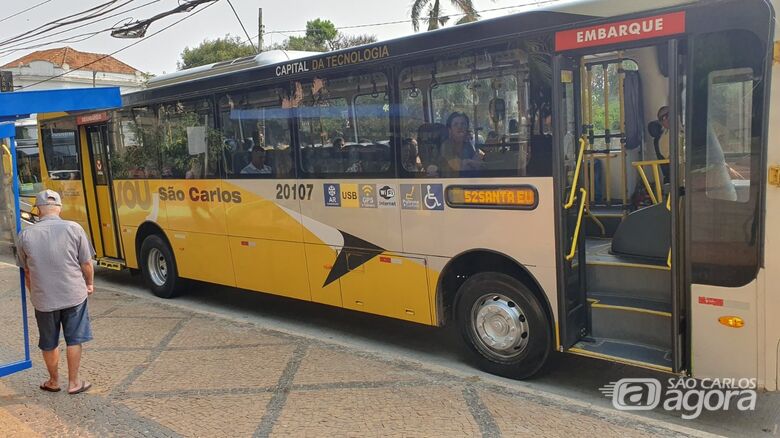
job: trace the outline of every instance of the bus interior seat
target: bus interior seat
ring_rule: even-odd
[[[618,226],[613,236],[611,250],[613,254],[626,256],[646,258],[657,260],[666,260],[671,243],[671,213],[666,207],[666,203],[662,202],[657,204],[637,210],[629,214]]]

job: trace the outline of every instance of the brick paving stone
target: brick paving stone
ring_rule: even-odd
[[[185,312],[174,308],[170,306],[155,305],[151,303],[145,302],[139,300],[119,306],[105,317],[123,317],[127,318],[131,317],[152,318],[183,318],[189,315]],[[112,304],[116,305],[116,301]]]
[[[130,392],[194,390],[215,389],[250,388],[266,388],[276,384],[295,347],[291,345],[268,345],[270,346],[239,348],[227,350],[202,350],[164,351],[129,388]]]
[[[140,415],[150,418],[184,436],[251,436],[262,416],[271,397],[270,393],[242,395],[233,394],[221,395],[199,395],[164,397],[147,397],[124,400],[120,402],[132,409]]]
[[[147,361],[150,353],[143,351],[124,351],[120,352],[112,351],[92,351],[89,347],[85,347],[83,354],[81,371],[82,377],[93,383],[93,387],[90,391],[91,394],[107,394],[109,393],[138,366]],[[61,365],[61,369],[66,370],[64,362]],[[65,355],[63,351],[62,360],[64,360]]]
[[[303,385],[336,383],[398,381],[419,379],[421,376],[417,373],[405,370],[379,360],[358,356],[354,354],[330,349],[313,347],[308,350],[293,381],[293,385]]]
[[[411,388],[353,389],[339,389],[323,391],[294,391],[289,394],[286,405],[273,430],[272,436],[279,437],[291,436],[308,437],[339,436],[358,437],[380,436],[387,437],[458,437],[475,436],[479,434],[479,427],[469,414],[469,410],[459,390],[440,386],[424,386]]]
[[[574,436],[623,437],[627,436],[638,437],[649,437],[653,435],[635,429],[612,424],[597,417],[584,415],[554,406],[546,405],[516,397],[511,397],[488,391],[480,391],[479,395],[485,406],[492,416],[503,436],[538,436],[568,438]]]
[[[9,412],[2,408],[0,408],[0,432],[3,436],[12,437],[41,437],[42,435],[37,433],[34,431],[22,421],[18,419]]]
[[[231,346],[252,346],[260,344],[277,344],[289,342],[288,340],[279,336],[275,336],[257,329],[230,323],[222,320],[215,320],[204,318],[194,318],[186,322],[167,346],[174,348],[207,348]]]
[[[146,348],[150,349],[155,348],[179,321],[175,319],[145,318],[136,317],[129,318],[98,318],[93,321],[92,326],[96,338],[89,344],[89,348]]]

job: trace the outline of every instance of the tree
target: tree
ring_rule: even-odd
[[[418,32],[420,21],[428,22],[428,30],[434,30],[446,24],[449,20],[449,16],[442,14],[441,0],[414,0],[411,10],[411,17],[414,30]],[[477,21],[480,17],[472,0],[450,0],[450,3],[464,16],[455,24],[460,24]],[[427,17],[423,17],[423,13],[426,7],[430,7],[427,12]]]
[[[305,36],[298,37],[294,36],[288,38],[283,43],[272,46],[273,49],[311,51],[323,51],[337,50],[360,45],[373,43],[377,41],[376,36],[367,34],[359,35],[346,35],[339,32],[336,27],[330,20],[318,19],[307,22]]]
[[[227,35],[223,38],[217,38],[213,40],[206,39],[197,46],[192,48],[186,46],[181,55],[181,61],[177,63],[177,68],[181,70],[222,61],[229,60],[256,54],[255,48],[250,44],[243,41],[240,37]]]

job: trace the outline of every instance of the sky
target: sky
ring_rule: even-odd
[[[36,50],[59,47],[67,45],[79,51],[109,54],[139,40],[112,38],[108,32],[103,32],[83,41],[59,42],[53,41],[110,28],[125,19],[142,20],[176,7],[180,0],[116,0],[115,5],[126,4],[108,15],[118,14],[118,16],[55,36],[39,36],[23,44],[12,46],[4,41],[54,20],[103,4],[110,0],[28,0],[24,2],[4,2],[0,18],[0,66]],[[282,42],[287,36],[304,34],[285,32],[305,29],[306,21],[318,18],[329,19],[339,28],[344,27],[409,20],[412,0],[276,0],[268,1],[246,0],[230,0],[251,37],[258,35],[258,8],[262,7],[266,33],[265,45]],[[157,75],[176,71],[176,63],[183,48],[196,46],[205,39],[214,39],[228,34],[246,37],[227,0],[221,0],[200,6],[192,12],[172,15],[153,23],[147,31],[147,36],[185,17],[183,21],[113,56],[139,70]],[[551,0],[472,0],[484,19],[541,6]],[[410,20],[401,23],[346,29],[341,30],[346,34],[375,34],[381,41],[414,33]],[[11,18],[6,17],[43,2],[41,6]],[[447,6],[446,13],[458,12],[445,0],[441,3]],[[28,46],[50,42],[47,46],[34,48]],[[121,12],[140,6],[144,6],[130,12]]]

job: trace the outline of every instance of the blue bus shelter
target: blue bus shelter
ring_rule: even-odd
[[[21,224],[19,200],[19,184],[15,138],[15,121],[38,113],[71,112],[118,108],[121,104],[119,87],[43,90],[0,93],[0,138],[3,142],[0,152],[3,156],[0,168],[0,261],[16,265],[15,246],[16,236],[21,230]],[[0,329],[0,377],[30,368],[32,364],[30,354],[26,294],[23,269],[19,268],[19,290],[0,290],[0,305],[5,323]],[[19,317],[15,317],[12,312],[18,312]]]

